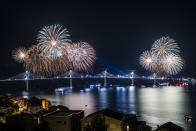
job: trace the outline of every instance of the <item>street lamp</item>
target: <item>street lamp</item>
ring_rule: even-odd
[[[72,89],[73,84],[72,83],[72,72],[73,74],[72,70],[69,71],[70,81],[70,88]]]

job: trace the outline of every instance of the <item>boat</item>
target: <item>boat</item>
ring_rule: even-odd
[[[167,82],[162,82],[164,83],[159,83],[159,86],[169,86],[169,83]]]
[[[61,87],[57,88],[53,91],[58,92],[64,92],[69,91],[73,88],[69,87]]]

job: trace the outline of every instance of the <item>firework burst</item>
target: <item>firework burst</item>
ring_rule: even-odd
[[[46,56],[39,55],[43,52],[42,51],[37,45],[33,45],[27,52],[29,56],[27,60],[26,59],[24,66],[25,64],[25,69],[31,72],[32,73],[39,74],[37,75],[49,77],[58,75],[64,73],[69,69],[69,65],[70,65],[67,57],[63,55],[57,59],[53,60],[50,59]]]
[[[181,57],[177,55],[174,54],[170,54],[166,56],[161,60],[161,62],[163,66],[164,71],[168,74],[171,75],[175,75],[181,71],[183,66],[183,61]]]
[[[151,51],[145,51],[140,57],[140,63],[146,70],[150,70],[151,72],[161,76],[166,75],[175,75],[181,71],[184,63],[183,63],[182,59],[179,55],[180,51],[178,50],[180,49],[178,45],[175,41],[176,40],[169,38],[171,37],[163,37],[155,41],[152,47]]]
[[[35,45],[31,47],[27,52],[27,53],[29,56],[29,58],[25,61],[24,65],[26,70],[31,71],[29,72],[34,73],[42,76],[46,76],[46,75],[48,71],[47,65],[49,62],[49,60],[45,57],[40,57],[40,52],[41,54],[40,48],[39,50],[38,46]]]
[[[69,35],[67,29],[62,27],[61,25],[57,24],[58,25],[53,25],[45,27],[38,33],[37,40],[39,43],[36,45],[34,45],[26,51],[26,50],[22,48],[15,51],[14,51],[13,55],[16,61],[20,62],[24,62],[24,66],[26,70],[30,71],[30,72],[41,76],[50,77],[60,75],[66,72],[71,69],[71,70],[80,71],[88,71],[92,66],[95,60],[95,51],[89,44],[85,42],[81,42],[75,43],[72,44],[70,39],[67,38],[71,35]]]
[[[13,59],[14,58],[16,62],[21,63],[25,61],[28,57],[27,52],[25,48],[19,48],[15,49],[12,53],[13,55]]]
[[[155,55],[154,55],[152,51],[144,51],[140,57],[140,63],[143,67],[144,68],[147,70],[152,70],[150,71],[154,70],[155,66],[156,68],[156,63],[157,59]]]
[[[152,47],[152,49],[153,53],[154,53],[159,56],[161,57],[165,55],[174,54],[179,54],[180,51],[178,50],[180,49],[178,45],[175,40],[169,37],[163,37],[155,41]]]
[[[64,50],[63,50],[66,46],[68,44],[72,41],[67,38],[71,35],[69,35],[67,29],[62,27],[61,25],[57,24],[58,25],[53,25],[45,27],[40,31],[39,32],[37,39],[39,43],[38,44],[39,47],[42,51],[43,52],[39,55],[46,56],[51,59],[55,59],[62,56]]]
[[[96,58],[95,55],[95,51],[88,43],[84,42],[77,42],[79,43],[74,43],[67,47],[67,55],[69,60],[72,64],[72,66],[73,70],[78,71],[88,71],[92,66],[92,65],[94,62]]]

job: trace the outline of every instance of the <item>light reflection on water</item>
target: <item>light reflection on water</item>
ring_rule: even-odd
[[[123,113],[134,113],[140,116],[140,120],[145,120],[149,124],[155,128],[159,123],[159,125],[169,121],[171,121],[187,129],[187,125],[184,119],[185,114],[192,114],[195,106],[190,105],[194,103],[192,99],[194,99],[196,95],[191,95],[185,88],[175,87],[150,88],[138,88],[131,86],[129,87],[121,87],[92,89],[88,88],[83,90],[64,93],[54,93],[50,94],[44,93],[26,93],[20,94],[29,97],[26,95],[32,96],[36,96],[40,98],[44,98],[50,100],[52,104],[59,105],[63,105],[68,107],[71,109],[76,109],[85,110],[85,115],[87,115],[101,109],[109,108]],[[194,121],[194,115],[193,118]]]
[[[149,120],[147,121],[151,124],[155,124],[154,123],[161,125],[160,124],[170,121],[172,121],[182,126],[186,126],[184,124],[184,118],[183,116],[187,113],[191,111],[189,110],[190,106],[186,101],[186,94],[182,92],[180,88],[178,87],[166,87],[164,88],[157,89],[151,88],[143,89],[138,93],[139,105],[138,107],[141,115],[144,120]]]

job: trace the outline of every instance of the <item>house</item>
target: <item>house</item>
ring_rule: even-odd
[[[6,117],[6,129],[9,130],[16,130],[31,131],[40,124],[40,120],[39,117],[38,117],[35,115],[27,113],[21,113],[21,114],[9,116]]]
[[[28,110],[27,111],[31,113],[35,113],[34,114],[39,112],[42,108],[41,106],[28,106]]]
[[[48,115],[43,115],[43,117],[41,117],[41,122],[44,122],[48,124],[48,129],[49,127],[50,131],[80,131],[81,129],[81,122],[80,122],[81,120],[84,116],[84,111],[80,110],[62,110],[64,111],[58,110],[60,111],[55,111],[51,113],[46,114]]]
[[[42,110],[48,110],[49,109],[51,105],[50,101],[49,101],[45,99],[39,99],[35,97],[31,97],[33,98],[29,99],[27,109],[27,111],[33,113],[37,113]]]
[[[181,127],[171,122],[168,122],[164,124],[157,128],[155,131],[183,131],[185,130]]]
[[[25,111],[27,110],[28,104],[28,99],[22,98],[20,99],[18,99],[18,103],[19,109],[20,112]]]
[[[37,104],[36,101],[33,105],[31,101],[31,104],[29,101],[28,106],[28,112],[35,113],[37,113],[42,110],[48,110],[49,109],[51,105],[50,101],[49,101],[45,99],[38,99],[37,102],[38,100]]]
[[[105,109],[91,114],[83,119],[82,120],[82,131],[92,130],[99,131],[97,130],[117,131],[127,131],[131,130],[136,131],[136,130],[143,131],[151,131],[151,127],[147,126],[145,122],[138,121],[136,115],[129,115],[117,112],[109,109]]]
[[[0,112],[10,114],[18,112],[19,107],[18,106],[16,103],[16,100],[12,97],[6,96],[2,96],[1,94],[0,99]]]
[[[27,111],[31,113],[35,113],[39,112],[42,108],[42,101],[39,99],[35,97],[33,97],[29,99],[28,102]]]
[[[42,109],[48,110],[51,106],[51,105],[50,101],[49,101],[45,99],[41,99],[42,105]]]
[[[5,129],[8,130],[14,130],[33,131],[45,130],[48,131],[80,131],[81,129],[81,120],[84,116],[84,111],[80,110],[69,110],[63,111],[65,110],[52,111],[54,112],[49,112],[45,110],[45,113],[44,111],[40,113],[35,114],[29,113],[25,113],[23,112],[20,114],[9,116],[6,117]]]

